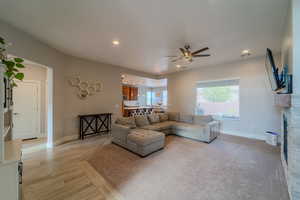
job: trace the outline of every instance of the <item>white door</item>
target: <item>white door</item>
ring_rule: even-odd
[[[37,81],[24,81],[22,82],[17,82],[18,86],[14,88],[13,95],[14,106],[13,107],[13,138],[19,138],[23,139],[37,137],[41,137],[40,128],[40,83]]]

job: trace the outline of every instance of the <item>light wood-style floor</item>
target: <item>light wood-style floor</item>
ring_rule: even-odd
[[[86,161],[93,153],[96,149],[111,141],[108,136],[98,136],[97,137],[89,138],[83,141],[76,141],[53,148],[55,149],[41,150],[37,152],[24,154],[23,156],[24,168],[23,177],[22,194],[24,200],[119,200],[123,199],[119,193]]]

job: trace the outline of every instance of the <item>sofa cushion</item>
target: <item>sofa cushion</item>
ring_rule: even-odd
[[[160,122],[160,116],[157,114],[152,114],[148,115],[149,122],[151,123],[151,124]]]
[[[140,129],[135,129],[129,134],[128,135],[127,139],[137,144],[145,146],[158,141],[164,140],[165,136],[163,133],[155,131]]]
[[[214,120],[212,116],[210,115],[196,115],[198,116],[194,116],[194,124],[203,125],[204,125]]]
[[[167,129],[171,129],[173,124],[175,124],[175,122],[171,121],[165,121],[163,122],[157,123],[141,127],[142,129],[151,130],[158,131],[162,131]]]
[[[176,122],[174,121],[165,121],[157,124],[161,127],[161,130],[171,129],[172,127]]]
[[[146,115],[142,115],[140,116],[135,116],[135,122],[138,127],[140,127],[145,126],[150,124],[147,116]]]
[[[179,130],[191,132],[202,132],[204,130],[205,126],[192,124],[188,123],[180,122],[178,122],[174,124],[173,127],[175,130]]]
[[[159,114],[159,116],[160,122],[163,122],[168,120],[169,118],[167,113],[163,113]]]
[[[188,123],[193,123],[193,120],[194,116],[192,115],[185,115],[181,114],[180,116],[180,120],[178,121]]]
[[[133,117],[121,117],[117,119],[115,123],[118,124],[131,128],[136,128],[135,118]]]
[[[168,112],[168,119],[172,121],[179,121],[179,119],[180,113],[178,112]]]

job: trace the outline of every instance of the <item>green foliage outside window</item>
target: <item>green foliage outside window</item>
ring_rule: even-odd
[[[233,92],[231,88],[229,87],[209,87],[207,88],[203,88],[203,94],[202,94],[204,99],[211,102],[217,102],[221,103],[222,102],[226,102],[232,98],[233,96]]]

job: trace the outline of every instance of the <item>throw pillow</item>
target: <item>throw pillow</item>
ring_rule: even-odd
[[[146,126],[150,124],[148,120],[148,117],[146,115],[143,115],[139,116],[135,116],[135,121],[137,126],[140,127]]]
[[[121,117],[117,119],[116,122],[118,124],[120,124],[126,126],[130,128],[136,128],[136,125],[134,117]]]
[[[151,114],[147,116],[149,117],[148,118],[151,124],[153,123],[157,123],[160,122],[160,116],[157,114]]]
[[[163,113],[159,115],[159,118],[160,122],[163,122],[168,120],[169,118],[167,113]]]

